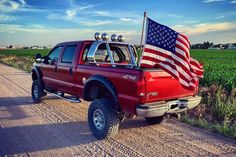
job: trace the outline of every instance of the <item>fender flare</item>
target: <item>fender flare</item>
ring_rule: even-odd
[[[118,111],[120,110],[120,105],[119,107],[117,92],[115,87],[109,80],[109,79],[103,76],[99,75],[94,75],[87,79],[87,80],[84,86],[83,93],[84,93],[83,95],[83,99],[88,101],[92,101],[91,100],[89,97],[89,92],[88,94],[90,84],[96,82],[98,82],[104,86],[105,86],[105,87],[111,94],[113,98],[113,103],[115,104],[113,104],[115,108],[114,109]]]
[[[43,85],[44,88],[44,84],[42,79],[43,77],[42,73],[39,67],[32,67],[31,74],[32,80],[34,80],[33,75],[33,73],[36,73],[37,77],[37,80],[41,83],[39,84]]]

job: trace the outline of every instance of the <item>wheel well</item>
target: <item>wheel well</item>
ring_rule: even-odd
[[[41,75],[40,71],[36,70],[38,69],[33,69],[32,72],[32,79],[33,81],[38,80],[40,84],[43,88],[45,88],[44,83],[42,79],[42,75]]]
[[[92,101],[96,99],[107,98],[112,99],[112,95],[110,91],[101,83],[97,81],[94,81],[89,84],[85,93],[87,98],[87,100]]]
[[[119,111],[120,111],[120,108],[118,103],[117,98],[113,91],[109,90],[107,86],[102,83],[94,80],[95,81],[88,82],[90,83],[86,85],[84,92],[84,100],[89,101],[93,101],[97,99],[108,99],[112,102],[111,105],[114,110]]]

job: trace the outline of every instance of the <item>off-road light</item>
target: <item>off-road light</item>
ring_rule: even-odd
[[[115,34],[114,33],[111,37],[112,42],[113,41],[117,41],[118,40],[118,36]]]
[[[96,41],[101,40],[101,34],[98,32],[97,31],[94,35],[95,40],[98,40]]]
[[[103,33],[102,35],[102,39],[103,41],[107,41],[108,39],[109,38],[107,33]]]
[[[124,37],[121,35],[118,36],[118,41],[120,42],[124,42]]]

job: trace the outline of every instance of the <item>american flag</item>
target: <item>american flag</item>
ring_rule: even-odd
[[[140,63],[140,67],[149,68],[159,67],[160,68],[167,72],[180,82],[181,85],[188,89],[193,90],[196,88],[196,82],[198,81],[198,77],[203,77],[203,66],[196,60],[190,57],[190,53],[189,51],[190,45],[187,37],[177,32],[166,26],[160,24],[154,21],[147,17],[147,22],[146,41],[142,55],[142,58]]]

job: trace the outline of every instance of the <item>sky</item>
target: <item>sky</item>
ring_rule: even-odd
[[[76,40],[93,39],[95,32],[105,32],[109,34],[122,34],[127,42],[132,42],[136,44],[140,43],[140,39],[143,19],[143,12],[147,10],[147,16],[157,22],[170,27],[188,36],[191,44],[200,43],[207,41],[218,43],[229,43],[236,42],[236,0],[149,0],[106,0],[20,0],[0,0],[0,46],[17,45],[23,45],[27,46],[38,45],[54,45],[60,42],[67,41]]]

